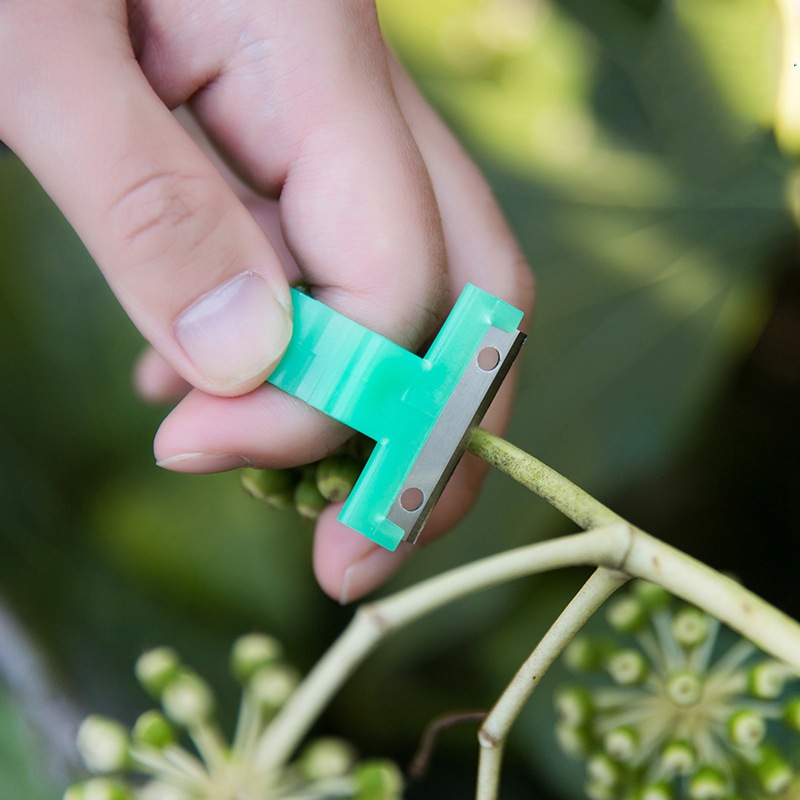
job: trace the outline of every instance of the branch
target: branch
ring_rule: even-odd
[[[626,583],[629,578],[624,574],[601,567],[595,571],[543,637],[530,656],[522,665],[487,717],[479,732],[478,738],[481,747],[476,799],[481,800],[496,800],[499,785],[501,765],[505,743],[511,728],[533,692],[550,667],[575,635],[613,592]]]

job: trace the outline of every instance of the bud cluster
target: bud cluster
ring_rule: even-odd
[[[301,676],[284,661],[281,644],[269,636],[253,634],[240,637],[231,650],[231,671],[243,688],[240,712],[232,742],[225,741],[215,718],[215,696],[209,685],[170,648],[162,647],[144,653],[137,661],[135,671],[140,684],[160,706],[142,713],[130,730],[116,721],[95,714],[85,720],[79,730],[77,744],[85,765],[93,777],[68,789],[63,800],[228,800],[234,797],[250,800],[322,800],[329,797],[356,800],[400,800],[403,780],[394,764],[380,760],[359,762],[353,746],[331,736],[312,741],[294,762],[279,770],[260,768],[257,757],[258,744],[274,716],[293,693]],[[187,738],[194,747],[180,743]]]
[[[242,485],[249,494],[275,508],[281,509],[293,507],[303,519],[314,521],[329,503],[342,502],[347,499],[361,473],[375,443],[360,434],[355,434],[347,443],[318,462],[298,468],[274,469],[246,469],[242,471]]]
[[[682,604],[651,583],[636,582],[630,592],[610,603],[606,617],[612,632],[603,638],[581,636],[571,643],[564,655],[568,667],[582,679],[575,685],[561,688],[555,696],[557,741],[566,755],[586,761],[585,793],[589,800],[758,800],[799,796],[795,765],[785,753],[797,753],[800,728],[800,695],[786,697],[786,690],[798,677],[781,663],[765,658],[753,645],[739,638],[730,647],[720,644],[720,623],[695,608]]]

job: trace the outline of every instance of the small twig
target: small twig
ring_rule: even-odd
[[[427,775],[435,747],[442,733],[458,725],[474,722],[483,722],[486,718],[488,711],[473,711],[449,712],[433,719],[426,727],[417,750],[412,759],[407,771],[409,777],[413,780],[421,780]]]
[[[486,718],[479,732],[478,738],[481,747],[476,795],[476,800],[495,800],[498,790],[502,760],[506,741],[511,728],[536,687],[562,651],[588,620],[612,594],[630,579],[624,574],[601,567],[595,571],[562,612],[521,667]]]

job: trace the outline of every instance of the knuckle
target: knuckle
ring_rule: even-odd
[[[214,195],[203,178],[168,170],[151,172],[131,183],[114,199],[109,208],[109,220],[113,237],[133,250],[143,259],[149,260],[165,254],[175,246],[196,246],[205,241],[219,224],[220,214],[217,204],[207,201]]]

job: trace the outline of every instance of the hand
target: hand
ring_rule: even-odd
[[[140,390],[152,397],[191,390],[162,424],[154,446],[159,465],[184,472],[211,472],[243,466],[286,466],[315,461],[344,440],[347,430],[264,382],[292,335],[287,275],[298,269],[320,300],[413,350],[429,336],[467,280],[527,310],[532,302],[532,278],[481,176],[386,51],[371,0],[128,0],[5,0],[0,9],[0,136],[27,164],[78,232],[134,323],[154,348],[137,369]],[[407,547],[390,554],[336,522],[332,507],[317,522],[314,568],[324,590],[345,602],[378,586],[410,553]],[[426,542],[445,531],[467,512],[482,479],[481,465],[465,458],[425,530]],[[236,175],[198,144],[170,111],[185,105]],[[503,388],[484,423],[496,432],[504,427],[510,408],[510,388]]]

